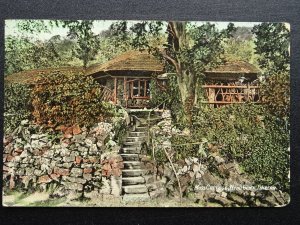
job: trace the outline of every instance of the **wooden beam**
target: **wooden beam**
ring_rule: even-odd
[[[116,105],[117,101],[117,78],[114,78],[114,102]]]

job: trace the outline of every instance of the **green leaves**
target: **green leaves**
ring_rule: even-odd
[[[4,88],[4,129],[5,133],[9,133],[19,126],[22,120],[30,119],[31,117],[31,110],[30,93],[31,89],[26,85],[5,83]]]
[[[280,73],[273,74],[267,78],[265,82],[261,84],[261,94],[263,101],[268,107],[270,111],[270,113],[283,119],[287,119],[289,117],[290,113],[290,86],[289,73],[287,72],[278,72]]]
[[[114,115],[114,109],[109,103],[105,104],[101,101],[101,88],[92,78],[79,73],[56,71],[40,78],[33,89],[31,97],[34,110],[33,115],[36,122],[50,127],[54,127],[58,125],[62,125],[71,126],[75,124],[82,126],[90,126],[97,122],[107,119],[113,115]]]
[[[290,39],[290,34],[288,30],[283,23],[263,23],[253,27],[252,32],[257,36],[255,41],[256,47],[255,49],[257,54],[261,56],[259,60],[259,65],[260,63],[261,68],[265,70],[266,75],[271,75],[274,73],[289,71],[290,66],[289,65],[290,61],[289,54],[289,50],[288,50],[290,42],[289,37]]]

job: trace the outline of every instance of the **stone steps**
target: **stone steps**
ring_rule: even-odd
[[[123,142],[123,146],[134,146],[139,147],[140,146],[142,142],[140,141],[134,141],[130,142],[126,141],[127,142]]]
[[[122,176],[125,177],[135,177],[144,175],[147,171],[146,170],[138,169],[123,169],[122,172]]]
[[[127,136],[134,137],[138,137],[145,136],[145,132],[133,131],[129,132],[129,135]]]
[[[146,185],[142,184],[138,185],[131,185],[125,186],[122,188],[124,193],[127,194],[132,194],[143,193],[147,193],[148,191],[148,189]]]
[[[141,148],[139,147],[125,147],[120,150],[122,152],[120,153],[131,154],[140,154],[141,152]]]
[[[145,125],[136,127],[134,131],[129,131],[127,138],[123,141],[123,146],[120,150],[123,160],[124,168],[122,171],[122,181],[123,201],[128,202],[132,202],[145,201],[150,199],[150,195],[148,193],[148,188],[146,185],[146,176],[147,170],[141,169],[141,163],[140,159],[141,149],[141,145],[147,138],[146,134],[148,127]]]
[[[124,161],[138,161],[139,159],[139,154],[133,154],[135,153],[131,154],[127,153],[124,153],[120,154]]]
[[[140,169],[141,167],[141,162],[139,161],[123,161],[124,167],[124,169]]]
[[[135,131],[140,132],[146,132],[148,129],[148,127],[146,126],[141,127],[143,126],[138,126],[140,127],[136,127],[135,130]]]
[[[143,177],[139,176],[137,177],[122,177],[122,184],[123,186],[130,185],[143,184],[145,183],[145,179]]]
[[[132,142],[135,141],[142,141],[146,139],[146,136],[140,136],[136,137],[127,137],[124,141]]]
[[[148,193],[144,193],[142,194],[125,194],[122,199],[125,202],[137,202],[146,201],[150,200],[150,197]]]

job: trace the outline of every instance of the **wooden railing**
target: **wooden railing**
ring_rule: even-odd
[[[248,102],[255,103],[260,103],[259,86],[247,85],[202,85],[203,89],[205,90],[205,94],[207,101],[203,101],[202,103],[212,104],[217,107],[218,107],[225,104],[236,104]]]
[[[113,101],[114,99],[113,91],[108,88],[104,86],[100,85],[101,93],[101,95],[100,100],[103,101]]]

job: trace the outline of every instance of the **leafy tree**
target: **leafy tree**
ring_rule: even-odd
[[[261,23],[261,24],[254,26],[252,30],[256,37],[255,43],[256,47],[255,49],[257,54],[261,56],[259,59],[259,64],[261,68],[265,70],[265,74],[268,76],[281,71],[289,71],[289,65],[290,61],[289,56],[289,39],[290,35],[288,30],[283,23]]]
[[[290,68],[289,47],[289,38],[290,36],[289,31],[284,23],[262,23],[262,24],[254,26],[252,31],[256,36],[256,53],[260,55],[259,61],[258,61],[262,69],[264,69],[264,73],[267,77],[266,81],[262,85],[261,94],[264,102],[269,108],[271,113],[281,118],[286,119],[289,117],[290,91],[289,72]]]
[[[34,67],[33,63],[31,63],[32,55],[32,50],[34,46],[34,44],[30,42],[31,41],[27,38],[18,38],[11,36],[5,37],[5,75],[6,75],[24,70],[33,69]]]
[[[234,29],[233,24],[230,24],[226,30],[218,31],[214,24],[207,23],[201,26],[197,26],[187,22],[174,22],[172,21],[165,23],[158,21],[142,21],[135,24],[129,28],[133,33],[131,44],[135,49],[145,49],[157,56],[173,67],[173,69],[177,74],[177,82],[180,93],[180,97],[184,112],[184,116],[183,120],[191,122],[191,111],[196,102],[196,85],[201,76],[206,69],[215,65],[221,62],[221,54],[223,51],[222,43],[228,38]],[[159,43],[159,40],[164,36],[162,31],[166,32],[164,44],[163,46],[152,45],[154,43]],[[123,30],[115,28],[117,31]],[[152,42],[149,41],[150,38]]]
[[[5,75],[6,75],[26,70],[32,69],[65,66],[69,65],[74,59],[72,51],[76,45],[72,40],[67,39],[63,39],[59,36],[55,36],[46,41],[33,41],[26,37],[19,37],[9,36],[5,38]]]
[[[67,27],[69,30],[68,36],[77,41],[78,45],[74,52],[76,57],[83,61],[83,67],[86,68],[89,62],[95,57],[99,50],[100,42],[100,40],[99,35],[95,35],[93,31],[92,32],[93,25],[93,21],[91,20],[76,20],[74,21],[63,21],[59,22],[61,23],[63,27]]]

